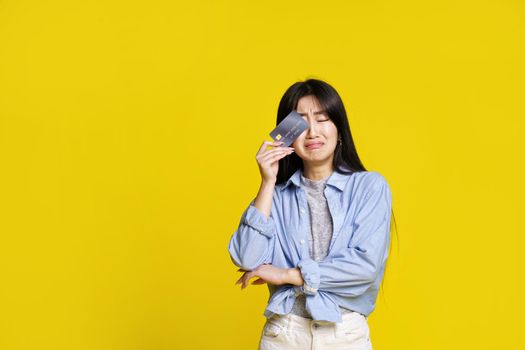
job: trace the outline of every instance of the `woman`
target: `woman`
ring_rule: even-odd
[[[236,283],[245,288],[253,277],[257,278],[252,284],[268,284],[270,296],[264,315],[267,319],[261,334],[259,349],[372,349],[367,318],[374,309],[380,283],[383,278],[390,240],[391,191],[384,177],[378,172],[365,170],[357,154],[343,103],[339,95],[331,85],[315,78],[293,84],[284,94],[278,108],[277,125],[291,110],[296,110],[308,123],[308,128],[288,147],[282,147],[279,142],[264,142],[257,153],[256,157],[262,180],[258,193],[243,213],[238,227],[227,244],[231,259],[243,274]]]

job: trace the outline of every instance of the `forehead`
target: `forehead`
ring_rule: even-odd
[[[309,110],[316,111],[320,111],[322,108],[319,102],[316,97],[312,95],[308,95],[303,97],[298,100],[297,109],[298,112],[308,112]]]

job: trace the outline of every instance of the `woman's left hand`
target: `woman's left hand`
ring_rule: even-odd
[[[242,283],[241,289],[245,289],[250,280],[254,277],[258,277],[260,278],[251,283],[253,284],[260,284],[269,283],[275,285],[280,285],[290,283],[288,280],[289,278],[289,269],[285,268],[281,268],[275,267],[270,264],[262,264],[252,271],[248,271],[240,269],[236,270],[244,273],[235,284],[239,284]]]

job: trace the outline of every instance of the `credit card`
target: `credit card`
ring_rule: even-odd
[[[294,110],[291,111],[276,127],[270,134],[273,140],[283,142],[282,147],[287,147],[304,131],[308,128],[308,123],[303,119],[301,115]]]

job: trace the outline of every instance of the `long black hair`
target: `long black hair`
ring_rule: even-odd
[[[333,165],[340,173],[347,174],[360,171],[366,171],[357,153],[351,133],[345,107],[337,91],[330,85],[323,81],[315,79],[307,79],[307,80],[295,83],[287,89],[280,101],[278,109],[276,125],[280,123],[292,110],[296,110],[299,99],[305,96],[314,95],[321,106],[337,128],[341,143],[338,142],[334,154]],[[303,163],[301,158],[297,154],[293,153],[279,160],[279,168],[276,183],[278,184],[286,181],[299,168],[303,169]],[[345,165],[350,171],[342,169]]]
[[[367,171],[359,157],[352,136],[346,111],[342,99],[334,88],[326,82],[318,79],[311,78],[306,80],[297,82],[290,86],[281,98],[278,108],[276,126],[293,110],[296,110],[299,99],[306,96],[314,96],[317,100],[322,108],[335,125],[338,131],[340,142],[338,141],[334,152],[333,163],[334,171],[344,174],[351,174],[355,172]],[[279,160],[279,164],[276,184],[282,183],[288,180],[293,173],[298,169],[304,169],[302,160],[296,153],[292,153],[285,157]],[[392,208],[392,214],[397,231],[394,214]],[[392,241],[391,239],[389,250],[391,253],[392,245]],[[348,171],[343,168],[349,169]]]

